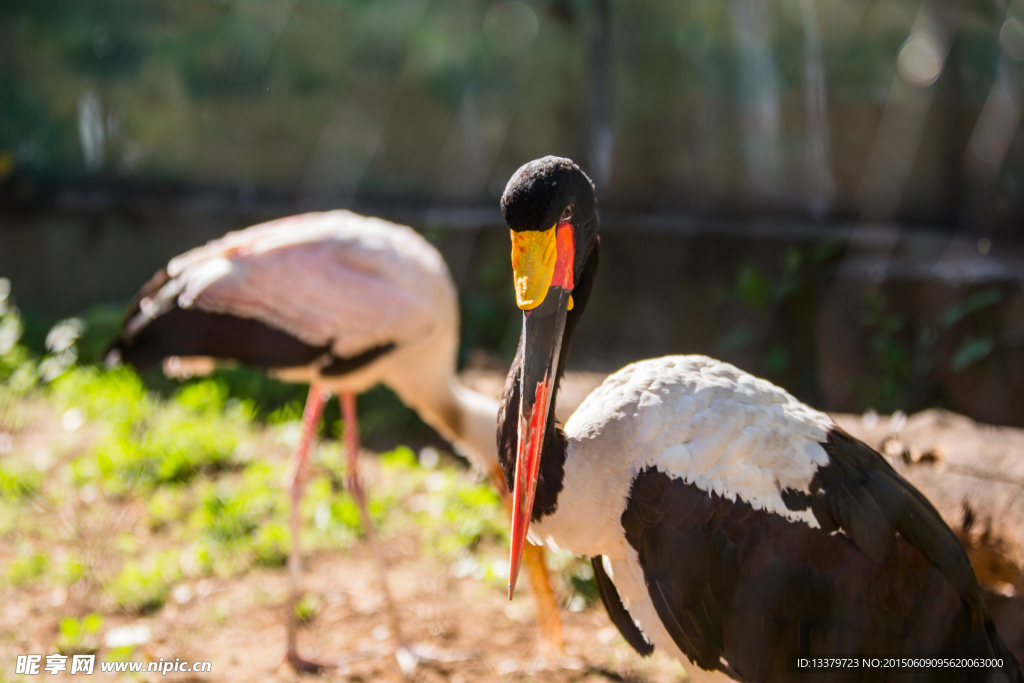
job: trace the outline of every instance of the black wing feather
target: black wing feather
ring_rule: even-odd
[[[604,570],[602,562],[602,556],[594,556],[591,560],[600,597],[611,619],[626,641],[642,656],[648,656],[654,651],[654,647],[635,623],[625,607],[612,581]]]
[[[331,343],[320,346],[311,345],[289,333],[256,319],[202,310],[198,307],[180,308],[176,296],[160,296],[165,287],[175,288],[176,284],[162,269],[145,285],[128,306],[120,337],[112,343],[108,352],[117,350],[121,360],[141,371],[158,364],[168,357],[208,357],[239,362],[252,367],[264,369],[296,368],[316,364],[322,376],[340,376],[365,366],[389,352],[395,347],[394,343],[382,344],[350,357],[339,357],[330,352]],[[159,302],[143,312],[142,302],[146,299]]]
[[[141,370],[159,364],[163,359],[171,356],[190,357],[203,356],[226,360],[235,360],[250,366],[262,368],[300,367],[328,354],[328,348],[311,346],[292,336],[256,320],[194,309],[183,309],[174,307],[137,327],[134,335],[123,334],[114,347],[120,351],[122,360]]]
[[[894,470],[884,458],[868,446],[837,427],[829,432],[824,448],[830,457],[830,465],[820,469],[811,487],[812,493],[821,498],[833,517],[861,550],[878,563],[892,557],[897,533],[932,561],[953,584],[970,607],[979,626],[982,609],[980,588],[965,551],[953,532],[926,498]],[[861,509],[839,504],[845,498],[854,498],[863,504]],[[871,528],[865,530],[865,520],[870,520]],[[866,514],[859,518],[856,513],[862,509]]]

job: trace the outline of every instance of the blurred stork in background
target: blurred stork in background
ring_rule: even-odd
[[[345,425],[347,485],[356,503],[377,569],[397,658],[404,671],[428,657],[429,648],[412,646],[405,642],[386,578],[385,566],[357,471],[358,439],[355,396],[379,383],[387,385],[428,424],[459,448],[498,488],[509,511],[512,505],[499,466],[494,432],[499,402],[464,386],[456,377],[459,317],[456,289],[440,253],[411,228],[341,210],[289,217],[237,231],[174,258],[144,286],[127,308],[121,334],[108,354],[108,363],[124,361],[142,370],[162,362],[165,374],[179,376],[208,373],[218,361],[235,361],[262,369],[285,381],[310,384],[300,438],[290,460],[286,482],[290,492],[291,546],[288,562],[291,591],[287,619],[287,659],[297,670],[316,671],[322,666],[297,654],[295,605],[301,594],[300,501],[308,472],[308,451],[329,393],[338,392]],[[549,583],[543,550],[533,545],[527,553],[543,647],[550,654],[562,651],[561,620]]]

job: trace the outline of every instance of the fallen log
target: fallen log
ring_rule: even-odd
[[[908,417],[898,413],[891,416],[835,414],[834,418],[839,425],[883,454],[894,468],[929,499],[963,543],[979,581],[986,590],[985,602],[1000,634],[1020,662],[1024,662],[1024,429],[979,424],[959,414],[932,408]]]

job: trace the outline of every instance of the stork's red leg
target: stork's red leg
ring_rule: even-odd
[[[301,526],[300,503],[305,482],[308,476],[308,451],[317,427],[320,423],[323,408],[330,393],[315,385],[311,384],[303,414],[300,438],[291,457],[285,480],[290,496],[291,547],[287,562],[290,585],[290,595],[287,604],[287,645],[286,658],[292,667],[300,671],[315,672],[321,669],[321,665],[302,658],[297,652],[297,627],[295,611],[297,604],[301,597],[301,543],[300,538]]]
[[[541,634],[541,644],[542,654],[546,657],[559,657],[563,654],[564,643],[560,613],[551,584],[546,562],[546,554],[542,547],[530,544],[524,549],[523,560],[528,569],[532,592],[535,601],[536,615]]]

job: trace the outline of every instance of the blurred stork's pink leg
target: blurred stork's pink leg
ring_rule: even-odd
[[[322,665],[302,658],[297,652],[297,635],[296,606],[301,597],[301,543],[300,539],[301,525],[300,504],[304,486],[308,475],[308,451],[317,427],[320,422],[324,406],[330,393],[315,385],[311,384],[303,414],[301,434],[291,458],[285,479],[290,495],[291,548],[287,561],[290,585],[290,595],[287,604],[287,644],[286,659],[293,668],[300,671],[316,672],[322,669]]]
[[[443,651],[426,645],[408,643],[403,636],[399,616],[387,579],[387,569],[373,522],[368,509],[365,492],[358,475],[359,442],[355,398],[354,394],[346,392],[339,395],[345,425],[346,463],[346,484],[357,505],[375,565],[394,649],[393,653],[402,672],[407,680],[419,663],[438,663],[460,661],[471,657],[472,653],[453,651]]]
[[[358,459],[360,448],[356,410],[356,398],[352,392],[344,392],[339,396],[345,425],[346,473],[346,486],[356,503],[375,565],[380,583],[379,587],[384,600],[390,632],[400,663],[405,670],[406,664],[403,660],[405,653],[405,643],[401,631],[400,620],[390,590],[386,575],[387,569],[368,507],[364,490],[358,474]]]
[[[447,653],[422,645],[407,645],[402,634],[400,621],[387,580],[387,569],[373,522],[368,509],[366,495],[358,474],[359,441],[354,393],[344,392],[339,396],[345,425],[346,485],[356,503],[376,568],[388,623],[394,646],[394,654],[403,673],[409,675],[419,662],[446,662],[463,660],[468,656],[461,653]],[[288,603],[286,659],[295,670],[309,672],[319,672],[327,666],[301,657],[297,650],[297,628],[295,608],[301,596],[301,556],[300,533],[301,529],[300,502],[307,474],[308,450],[330,393],[312,384],[303,415],[301,436],[292,457],[286,482],[290,490],[290,513],[292,541],[288,564],[291,593]]]

